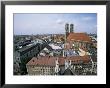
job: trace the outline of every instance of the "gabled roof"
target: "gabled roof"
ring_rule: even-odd
[[[69,68],[65,70],[63,74],[64,75],[75,75]]]
[[[91,38],[85,33],[70,33],[67,38],[67,41],[78,41],[91,42]]]
[[[55,59],[57,58],[53,57],[50,56],[51,57],[47,56],[43,56],[39,57],[36,57],[38,58],[34,57],[26,64],[29,65],[38,65],[41,66],[39,65],[46,66],[55,66]]]
[[[55,61],[58,57],[59,65],[64,65],[65,64],[65,60],[66,60],[70,61],[70,59],[72,63],[88,63],[90,60],[89,56],[72,56],[68,57],[70,56],[66,57],[60,57],[46,56],[43,56],[39,57],[34,57],[26,64],[29,65],[36,65],[49,66],[55,66]]]

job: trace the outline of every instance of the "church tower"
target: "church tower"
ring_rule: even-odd
[[[73,33],[74,31],[74,24],[70,24],[70,33]]]
[[[69,24],[67,22],[65,25],[66,37],[66,39],[69,34]]]

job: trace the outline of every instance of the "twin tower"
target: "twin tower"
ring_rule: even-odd
[[[66,37],[70,34],[68,33],[73,33],[74,31],[74,24],[67,24],[69,23],[65,24]]]

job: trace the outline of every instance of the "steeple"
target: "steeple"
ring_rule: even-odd
[[[67,22],[65,25],[66,37],[66,39],[69,33],[69,24]]]
[[[70,24],[70,33],[73,33],[74,31],[74,24]]]

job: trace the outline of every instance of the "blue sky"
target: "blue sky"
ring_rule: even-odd
[[[23,14],[17,13],[19,14],[14,14],[14,34],[17,35],[25,35],[29,34],[27,35],[36,34],[48,34],[46,33],[50,34],[54,33],[55,34],[61,33],[65,33],[65,25],[66,23],[70,23],[74,24],[74,32],[82,32],[93,33],[97,33],[97,14],[95,13],[60,13],[56,14],[58,13],[53,14],[49,13],[43,14],[45,13],[41,14],[35,14],[37,13],[31,14],[33,13],[29,14]]]

